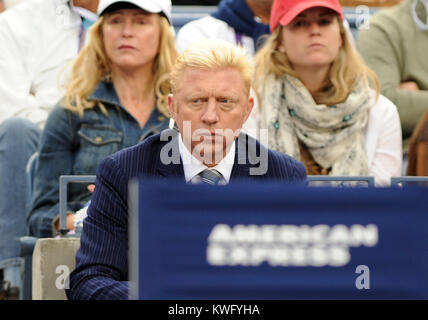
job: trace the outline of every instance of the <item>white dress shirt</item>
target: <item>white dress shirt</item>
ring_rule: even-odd
[[[232,170],[234,164],[235,156],[235,143],[234,141],[229,151],[226,155],[216,166],[209,168],[205,165],[198,159],[194,157],[186,147],[183,142],[181,133],[178,138],[179,142],[179,150],[183,165],[183,168],[186,182],[194,183],[198,183],[202,180],[199,174],[206,169],[214,169],[221,173],[222,177],[221,181],[218,183],[223,185],[229,183]]]

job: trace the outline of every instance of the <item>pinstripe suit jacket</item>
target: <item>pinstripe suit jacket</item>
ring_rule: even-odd
[[[180,179],[184,182],[184,173],[178,149],[177,131],[167,130],[162,133],[151,137],[139,144],[130,148],[124,149],[106,158],[99,166],[97,170],[96,186],[88,212],[88,216],[85,220],[81,240],[81,246],[76,257],[76,269],[70,274],[70,288],[66,292],[69,299],[127,299],[129,286],[128,274],[128,182],[130,178],[138,176],[149,177],[155,179],[173,178]],[[232,170],[230,182],[252,179],[261,180],[279,180],[302,183],[306,183],[306,172],[303,164],[284,154],[264,148],[255,140],[242,133],[235,144],[235,163]],[[267,172],[261,175],[251,175],[249,170],[256,168],[255,154],[251,152],[252,148],[248,147],[252,143],[256,144],[258,152],[262,147],[268,156]],[[165,151],[167,143],[165,139],[161,139],[161,135],[169,136],[171,142],[168,146],[178,158],[175,164],[164,164],[161,160],[161,152]]]

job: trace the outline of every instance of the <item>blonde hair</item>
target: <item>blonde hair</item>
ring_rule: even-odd
[[[350,40],[342,21],[338,16],[340,32],[343,43],[335,60],[332,64],[329,72],[327,82],[323,90],[315,94],[314,99],[318,104],[334,105],[345,101],[349,94],[361,80],[363,84],[374,88],[378,97],[380,89],[378,78],[370,68],[366,66],[361,56],[356,50]],[[286,74],[297,77],[286,54],[281,52],[277,49],[280,44],[282,30],[283,26],[279,26],[274,31],[267,39],[264,46],[260,49],[255,58],[255,75],[254,86],[260,102],[264,81],[269,74],[273,74],[277,76],[282,76]]]
[[[182,76],[185,68],[194,68],[208,70],[222,68],[234,68],[239,71],[242,76],[244,84],[247,94],[249,94],[251,87],[254,68],[252,60],[248,55],[246,51],[243,47],[234,45],[225,41],[212,39],[199,42],[186,49],[178,58],[171,73],[171,81],[172,91],[175,92],[179,87]]]
[[[85,109],[90,109],[98,105],[101,110],[104,114],[108,114],[107,110],[101,102],[88,100],[88,96],[94,91],[100,81],[111,81],[111,63],[106,54],[103,39],[102,29],[104,18],[102,15],[89,30],[89,41],[85,47],[79,53],[73,65],[70,79],[67,86],[63,104],[64,108],[77,113],[82,117]],[[160,16],[160,49],[158,54],[155,59],[154,68],[155,92],[157,99],[157,107],[160,112],[169,118],[169,111],[167,103],[168,94],[172,91],[169,81],[169,74],[178,55],[175,45],[174,38],[171,32],[169,23],[165,17]]]

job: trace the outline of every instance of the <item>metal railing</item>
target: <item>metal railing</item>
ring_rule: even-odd
[[[367,184],[367,187],[375,187],[375,180],[373,176],[338,176],[316,175],[308,175],[307,178],[310,186],[310,182],[320,182],[322,183],[316,186],[333,186],[337,187],[358,186],[366,186],[363,183]],[[354,185],[350,185],[353,181]]]
[[[59,231],[61,235],[65,235],[68,231],[66,224],[67,203],[68,185],[70,183],[94,183],[96,175],[62,175],[59,179],[59,203],[60,225],[60,229]]]
[[[360,186],[375,187],[375,178],[372,176],[338,176],[316,175],[308,175],[307,178],[309,184],[318,182],[322,183],[314,186],[330,186],[339,187]],[[64,235],[69,231],[66,226],[67,200],[68,183],[94,183],[96,175],[62,175],[59,179],[59,203],[60,225],[60,234]],[[428,176],[400,176],[391,178],[391,187],[401,187],[412,184],[419,186],[428,186]]]
[[[391,180],[391,187],[403,187],[407,185],[422,186],[428,186],[428,176],[401,176],[399,177],[392,177]]]

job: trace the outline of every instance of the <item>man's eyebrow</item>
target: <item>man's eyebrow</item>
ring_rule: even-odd
[[[195,94],[190,94],[185,96],[184,98],[187,100],[192,100],[198,98],[203,98],[207,95],[205,95],[201,93],[193,93]]]
[[[218,98],[239,98],[239,95],[234,93],[222,93],[224,94],[219,94],[215,96]]]

